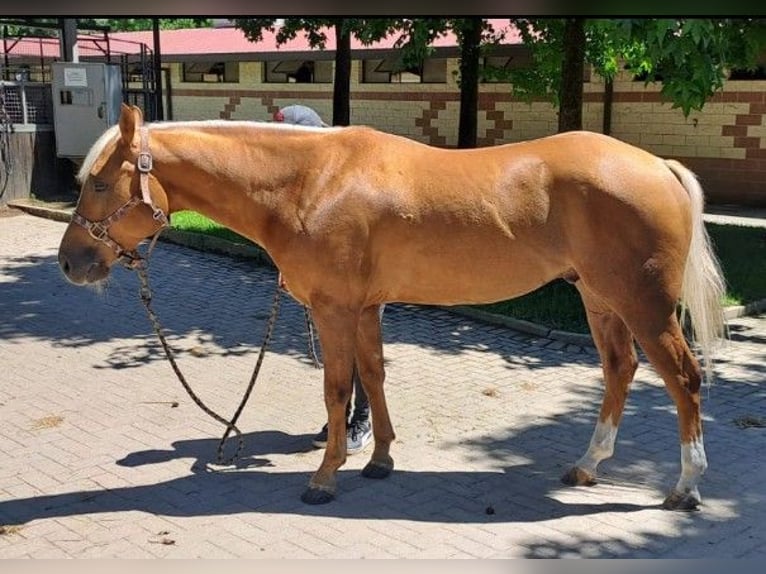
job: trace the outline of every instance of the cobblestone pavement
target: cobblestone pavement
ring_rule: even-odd
[[[600,368],[594,351],[487,325],[437,309],[390,305],[384,316],[388,400],[397,436],[392,451],[397,469],[386,481],[371,481],[358,475],[371,450],[351,457],[339,473],[338,498],[328,506],[306,506],[298,499],[323,453],[310,447],[311,437],[325,421],[320,374],[307,357],[305,323],[301,307],[286,297],[256,388],[240,422],[247,444],[236,468],[212,465],[223,428],[191,403],[167,364],[139,301],[136,276],[119,269],[101,292],[67,285],[55,260],[64,224],[24,214],[0,219],[0,558],[186,557],[342,558],[365,557],[669,557],[766,558],[766,431],[763,427],[766,410],[766,319],[762,316],[733,320],[731,341],[719,354],[717,383],[704,391],[705,437],[710,466],[700,486],[705,503],[698,513],[670,513],[657,507],[678,476],[680,457],[674,408],[655,372],[643,361],[634,383],[613,459],[602,464],[602,480],[594,487],[564,488],[558,478],[586,449],[601,398]],[[150,265],[155,304],[190,383],[213,408],[227,414],[234,411],[252,370],[273,296],[274,270],[169,244],[160,244]]]

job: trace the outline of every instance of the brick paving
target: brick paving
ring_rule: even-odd
[[[704,505],[698,513],[670,513],[657,507],[678,476],[680,459],[674,408],[657,376],[645,362],[638,371],[618,439],[615,457],[602,464],[602,480],[594,487],[564,488],[558,477],[586,449],[601,398],[600,368],[594,350],[482,323],[438,309],[391,304],[383,316],[388,398],[397,438],[392,448],[397,470],[385,481],[370,481],[358,475],[371,451],[350,457],[339,473],[338,497],[333,503],[312,508],[298,499],[323,453],[310,447],[310,438],[324,422],[321,376],[307,357],[303,309],[284,297],[274,338],[252,397],[239,423],[247,441],[241,461],[227,468],[212,464],[223,428],[192,404],[167,364],[138,299],[136,277],[120,268],[103,291],[68,286],[55,263],[63,223],[21,214],[0,221],[0,558],[202,557],[303,558],[671,557],[766,558],[766,485],[766,400],[766,319],[763,315],[732,320],[732,341],[718,353],[717,382],[704,392],[705,438],[710,467],[701,484]],[[274,270],[164,242],[156,249],[150,268],[156,307],[189,381],[213,409],[232,414],[246,385],[259,348],[274,288]]]

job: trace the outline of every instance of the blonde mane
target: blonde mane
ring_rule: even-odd
[[[89,150],[77,174],[76,179],[79,184],[83,184],[98,157],[99,157],[106,147],[119,137],[119,125],[116,124],[107,129],[96,141]]]
[[[222,120],[205,120],[177,121],[150,123],[145,125],[151,130],[195,129],[200,128],[255,128],[260,129],[265,128],[292,131],[321,132],[336,131],[343,129],[342,127],[323,127],[307,126],[275,122],[267,122],[236,120]],[[76,176],[78,183],[82,184],[90,172],[95,162],[105,149],[109,145],[119,137],[119,125],[115,124],[109,128],[97,139],[88,152]]]

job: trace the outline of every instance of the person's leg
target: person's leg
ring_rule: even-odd
[[[354,392],[353,405],[353,413],[351,416],[351,422],[358,420],[368,420],[370,417],[370,409],[369,400],[360,379],[357,367],[355,365],[353,376],[353,386]]]
[[[372,439],[372,429],[370,419],[370,407],[368,398],[363,387],[358,373],[358,369],[355,367],[353,372],[354,406],[347,430],[347,454],[355,454],[361,451]]]

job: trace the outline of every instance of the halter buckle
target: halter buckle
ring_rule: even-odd
[[[152,214],[153,219],[163,225],[167,225],[167,217],[163,211],[159,208],[155,206],[153,209],[153,216]]]
[[[148,174],[153,168],[153,161],[151,153],[147,151],[138,153],[137,161],[136,165],[139,172],[146,173]]]
[[[109,238],[108,231],[108,227],[103,225],[101,222],[90,222],[90,224],[87,228],[89,235],[93,238],[99,241],[105,242]]]

